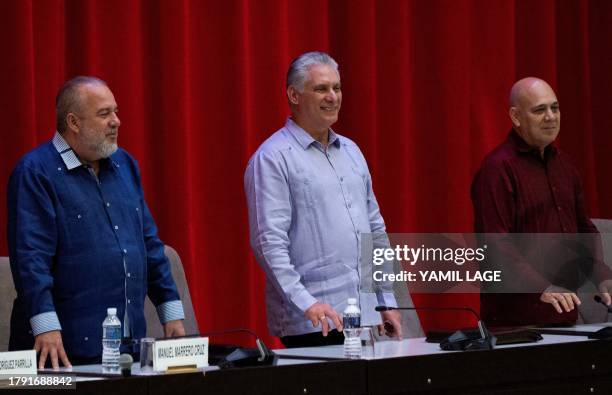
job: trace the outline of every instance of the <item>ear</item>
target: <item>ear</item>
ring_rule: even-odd
[[[520,121],[518,116],[519,110],[515,107],[510,107],[509,111],[509,115],[514,126],[518,128],[519,126],[520,128]]]
[[[299,93],[295,87],[294,86],[290,86],[288,87],[287,88],[287,97],[290,104],[295,105],[299,104]]]
[[[66,120],[67,128],[73,131],[74,132],[78,132],[80,129],[80,122],[77,116],[73,113],[68,113],[66,117]]]

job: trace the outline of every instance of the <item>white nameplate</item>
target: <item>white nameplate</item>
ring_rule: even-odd
[[[36,350],[25,350],[23,351],[4,352],[0,353],[0,375],[37,375]]]
[[[163,340],[155,341],[153,348],[153,369],[156,371],[165,371],[169,368],[175,367],[192,366],[199,368],[208,366],[208,347],[209,341],[208,337],[198,337],[196,338],[187,338],[168,340]]]

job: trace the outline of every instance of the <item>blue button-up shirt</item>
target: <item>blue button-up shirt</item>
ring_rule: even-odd
[[[60,134],[56,133],[52,140],[24,156],[13,171],[8,185],[8,239],[11,266],[17,293],[11,325],[11,349],[30,347],[31,336],[53,330],[62,330],[63,341],[69,356],[91,357],[101,353],[101,325],[108,307],[116,307],[128,335],[144,338],[145,330],[143,304],[147,292],[157,308],[162,322],[184,318],[183,310],[154,221],[144,200],[137,163],[121,148],[109,158],[101,160],[98,174],[82,163]]]
[[[329,130],[329,143],[326,148],[289,118],[284,126],[264,142],[250,160],[245,175],[245,189],[248,203],[251,244],[257,260],[267,274],[266,297],[269,328],[272,334],[278,336],[297,335],[321,330],[312,326],[311,322],[305,318],[304,312],[317,301],[329,303],[339,314],[345,309],[348,297],[360,299],[363,325],[380,323],[380,316],[373,311],[376,304],[396,305],[392,293],[360,292],[360,259],[362,234],[384,235],[373,240],[384,240],[388,246],[383,219],[373,192],[370,174],[364,158],[356,143]]]

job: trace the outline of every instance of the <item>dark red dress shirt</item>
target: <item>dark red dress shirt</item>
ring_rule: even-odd
[[[586,214],[581,179],[578,172],[565,154],[552,144],[546,147],[543,158],[538,150],[527,145],[513,129],[507,139],[485,158],[472,184],[472,200],[474,208],[475,233],[597,233],[596,228]],[[538,301],[542,292],[537,293],[515,294],[481,294],[481,316],[489,326],[504,326],[558,324],[574,324],[577,317],[576,309],[568,313],[558,314],[552,305]],[[518,254],[512,263],[531,288],[544,291],[551,283],[541,276]]]

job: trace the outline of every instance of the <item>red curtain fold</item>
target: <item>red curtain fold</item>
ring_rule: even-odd
[[[6,122],[0,147],[0,205],[6,206],[5,188],[9,173],[21,155],[51,137],[55,127],[54,94],[65,79],[81,74],[95,74],[108,82],[118,101],[121,121],[120,142],[140,163],[146,197],[157,221],[162,239],[177,249],[183,259],[201,331],[247,326],[267,338],[262,275],[250,252],[242,177],[248,158],[266,137],[281,126],[288,113],[284,89],[285,73],[290,60],[306,50],[329,51],[340,64],[344,96],[343,108],[336,130],[358,142],[368,159],[377,196],[390,232],[471,232],[472,214],[469,190],[472,177],[484,155],[500,142],[508,133],[507,94],[514,80],[531,74],[548,80],[557,91],[563,116],[559,145],[575,159],[584,179],[587,200],[592,216],[612,218],[612,184],[606,176],[612,166],[612,119],[607,113],[612,103],[612,23],[612,3],[604,0],[580,1],[501,1],[467,0],[402,1],[346,0],[124,1],[5,0],[0,2],[0,43],[4,54],[0,70],[0,114]],[[414,295],[418,305],[479,305],[475,295],[444,296]],[[471,318],[420,314],[425,328],[471,325]],[[0,227],[0,254],[7,254],[5,227]],[[0,222],[6,222],[6,209],[0,211]]]

